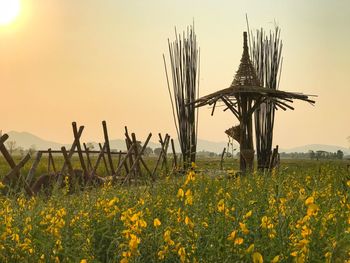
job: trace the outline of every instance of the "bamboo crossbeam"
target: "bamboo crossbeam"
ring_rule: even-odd
[[[110,151],[111,155],[127,154],[125,153],[127,152],[122,152]],[[62,154],[62,150],[51,150],[51,153],[54,154]],[[101,152],[97,150],[89,150],[88,153],[93,154],[98,154]],[[47,154],[50,152],[47,150],[40,150],[36,151],[39,152],[43,154]],[[88,151],[82,150],[81,152],[86,154],[87,152]],[[73,150],[73,153],[77,153],[79,152],[75,150],[74,152]],[[104,150],[104,153],[106,153],[106,150]]]

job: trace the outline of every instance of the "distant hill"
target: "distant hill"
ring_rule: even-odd
[[[197,151],[206,151],[218,153],[221,153],[224,147],[227,147],[227,142],[215,142],[199,139],[198,138],[197,147]],[[112,149],[125,150],[126,150],[125,141],[121,139],[112,139],[114,140],[110,140],[110,145]],[[158,143],[150,141],[148,145],[150,147],[153,149],[160,147],[160,143]],[[180,152],[180,148],[179,143],[177,138],[174,140],[176,152]],[[98,145],[94,143],[95,147],[95,148],[99,146]],[[171,147],[170,144],[169,147]]]
[[[59,143],[43,139],[37,136],[27,132],[11,131],[7,133],[9,136],[9,140],[13,140],[16,141],[17,147],[23,147],[24,149],[28,149],[34,145],[37,150],[45,150],[49,148],[55,149],[59,149],[63,146],[70,146],[68,145]],[[224,147],[227,147],[227,142],[214,142],[206,140],[198,139],[198,143],[197,150],[200,151],[206,151],[218,153],[221,153]],[[111,149],[122,150],[126,150],[126,147],[124,139],[110,139],[110,145]],[[150,141],[148,146],[154,149],[161,146],[159,143]],[[175,147],[177,152],[181,151],[177,138],[175,140]],[[95,148],[98,149],[98,142],[92,142]],[[237,149],[237,146],[233,147]]]
[[[60,148],[65,145],[58,143],[54,142],[45,140],[39,137],[27,132],[23,132],[11,131],[7,133],[9,137],[8,141],[12,140],[16,141],[16,146],[19,147],[23,147],[24,149],[28,149],[34,145],[36,149],[46,149],[50,148],[55,149],[60,149]]]
[[[316,151],[320,150],[330,152],[336,152],[339,150],[343,151],[346,155],[350,154],[350,149],[344,147],[332,145],[318,144],[309,144],[311,145],[306,145],[292,148],[288,149],[281,149],[278,151],[283,152],[289,153],[296,152],[301,152],[305,153],[309,151],[309,150]]]
[[[9,140],[15,140],[18,146],[25,148],[23,149],[27,149],[34,145],[36,149],[45,150],[49,148],[55,149],[59,149],[63,146],[70,147],[68,145],[46,140],[27,132],[8,131]],[[295,152],[307,152],[310,150],[316,151],[321,150],[329,152],[335,152],[339,150],[343,151],[345,155],[350,155],[350,149],[344,147],[332,145],[316,144],[307,145],[286,149],[281,148],[279,152],[284,152],[288,153]],[[214,142],[206,140],[198,139],[197,151],[206,151],[218,153],[221,153],[224,147],[227,147],[227,142],[222,141],[220,142]],[[125,141],[122,139],[113,139],[109,142],[112,149],[122,150],[126,150]],[[161,146],[159,143],[150,141],[148,146],[154,149]],[[175,147],[177,152],[181,151],[179,145],[177,138],[175,140]],[[95,149],[98,149],[98,144],[94,142]],[[233,147],[238,149],[238,144]]]

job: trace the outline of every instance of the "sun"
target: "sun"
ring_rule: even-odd
[[[19,14],[20,12],[21,7],[20,0],[0,0],[0,26],[8,25],[9,24],[14,21]]]

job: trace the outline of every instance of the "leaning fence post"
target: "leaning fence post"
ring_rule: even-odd
[[[28,185],[31,185],[31,183],[33,179],[34,175],[40,161],[42,156],[42,152],[40,151],[38,151],[35,159],[30,169],[26,178],[26,183],[27,181]]]

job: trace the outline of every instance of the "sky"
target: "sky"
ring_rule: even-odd
[[[137,1],[103,0],[22,0],[21,13],[12,24],[0,28],[0,128],[5,132],[13,130],[30,132],[45,139],[63,143],[72,142],[71,121],[85,126],[83,141],[101,141],[103,137],[101,121],[106,119],[110,138],[123,138],[125,124],[142,141],[150,131],[154,134],[152,140],[156,141],[158,132],[176,135],[166,83],[162,55],[168,56],[167,39],[174,40],[174,26],[180,32],[194,21],[197,37],[201,52],[200,95],[205,95],[229,86],[238,68],[242,52],[242,32],[246,30],[245,14],[248,14],[250,26],[254,30],[262,27],[266,30],[273,29],[275,22],[281,27],[284,59],[280,86],[282,90],[318,95],[315,106],[302,102],[294,102],[295,111],[278,111],[275,122],[274,144],[279,144],[281,148],[289,148],[307,144],[329,144],[349,147],[347,138],[350,134],[349,80],[350,74],[350,0],[329,1],[325,0],[267,0],[244,1],[222,0],[215,1],[203,0],[179,0],[175,1],[161,0]],[[214,141],[227,141],[224,130],[239,123],[231,113],[218,110],[210,117],[211,109],[201,108],[199,115],[199,138]]]

